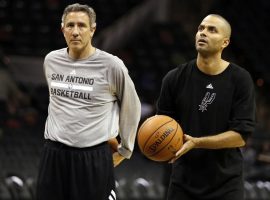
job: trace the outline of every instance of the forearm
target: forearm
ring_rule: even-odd
[[[138,125],[140,120],[141,112],[141,104],[135,88],[134,84],[131,79],[126,68],[122,62],[118,60],[117,65],[118,67],[113,66],[112,69],[111,84],[112,82],[112,91],[116,96],[118,100],[120,110],[119,111],[119,133],[121,141],[118,147],[118,153],[126,158],[130,158],[134,148],[135,141]]]
[[[241,147],[245,145],[245,142],[240,134],[234,131],[227,131],[216,135],[203,137],[193,137],[189,135],[184,134],[184,139],[185,141],[183,145],[180,149],[176,154],[174,158],[169,162],[172,163],[184,154],[185,154],[194,148],[211,149],[217,149],[232,148]]]
[[[135,141],[136,135],[141,113],[141,106],[138,97],[136,97],[136,99],[134,95],[134,99],[129,101],[125,103],[125,105],[122,104],[123,107],[121,108],[120,115],[120,137],[121,139],[120,148],[118,149],[119,153],[123,155],[124,157],[128,158],[130,157],[133,150]]]
[[[194,148],[214,149],[231,148],[237,147],[241,147],[245,145],[245,142],[242,137],[238,132],[232,131],[228,131],[212,136],[208,136],[204,137],[194,138],[191,139],[194,144],[195,144]]]
[[[121,141],[120,145],[118,149],[118,152],[126,158],[130,158],[131,155],[133,151],[136,136],[138,125],[140,120],[141,112],[141,104],[134,87],[133,84],[129,83],[131,84],[125,84],[126,87],[121,100],[120,117],[119,125],[120,127],[120,135]]]

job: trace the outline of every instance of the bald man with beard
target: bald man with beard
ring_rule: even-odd
[[[247,137],[254,131],[255,121],[255,95],[253,81],[249,73],[243,68],[222,58],[222,52],[230,44],[231,27],[228,21],[219,15],[212,14],[205,17],[198,27],[195,39],[195,45],[197,52],[197,58],[181,65],[167,73],[163,80],[160,95],[157,102],[157,114],[169,115],[178,121],[184,132],[184,144],[171,161],[172,165],[172,171],[168,193],[167,200],[244,200],[242,157],[240,148],[245,145]]]

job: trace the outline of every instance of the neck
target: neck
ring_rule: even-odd
[[[73,49],[69,49],[69,56],[73,59],[77,60],[80,59],[84,59],[89,57],[95,53],[96,48],[91,45],[89,45],[84,48],[77,51]]]
[[[204,72],[206,74],[212,75],[216,75],[221,73],[226,69],[229,64],[229,63],[221,58],[221,55],[209,56],[204,56],[199,53],[198,52],[197,61],[197,65],[200,71]]]

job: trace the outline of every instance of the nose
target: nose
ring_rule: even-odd
[[[206,37],[204,36],[206,36],[205,31],[205,29],[200,32],[200,36]]]
[[[78,26],[74,26],[72,33],[73,36],[76,37],[79,35],[79,30]]]

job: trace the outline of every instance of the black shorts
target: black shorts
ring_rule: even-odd
[[[207,197],[203,195],[197,196],[194,194],[192,194],[185,190],[175,183],[170,182],[169,188],[168,189],[167,200],[244,200],[243,190],[235,190],[227,193],[221,196],[221,195],[217,197]]]
[[[197,200],[195,199],[189,194],[180,187],[175,184],[171,183],[170,183],[167,194],[167,200],[181,200],[179,199],[184,200]]]
[[[36,195],[38,200],[108,200],[106,199],[116,200],[115,189],[114,166],[113,168],[112,153],[108,143],[103,143],[93,147],[81,148],[76,148],[67,146],[61,143],[46,140],[45,143],[42,155],[38,177]]]

